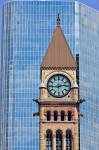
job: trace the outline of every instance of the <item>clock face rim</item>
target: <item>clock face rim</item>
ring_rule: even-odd
[[[66,94],[67,96],[71,89],[71,82],[69,78],[65,75],[61,74],[55,74],[49,78],[47,84],[47,89],[49,94],[54,97],[58,98],[62,98],[66,96]],[[67,91],[64,95],[58,96],[54,95],[54,93],[51,93],[49,89],[49,81],[56,76],[60,76],[64,77],[68,80],[70,87],[68,91],[68,93]]]

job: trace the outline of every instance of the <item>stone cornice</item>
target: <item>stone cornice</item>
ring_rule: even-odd
[[[73,105],[77,105],[78,103],[78,102],[73,100],[69,101],[63,101],[59,100],[61,101],[57,100],[58,101],[55,100],[51,101],[53,100],[49,101],[39,101],[39,105],[44,106],[62,106]]]
[[[69,70],[76,70],[76,67],[41,67],[41,70],[66,70],[64,69]]]
[[[58,124],[58,123],[65,124],[63,123],[67,124],[65,123],[70,124],[75,124],[79,122],[75,121],[48,121],[50,122],[46,121],[41,121],[41,123],[44,123],[51,124],[49,123]]]

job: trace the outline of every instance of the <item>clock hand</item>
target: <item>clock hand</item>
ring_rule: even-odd
[[[57,85],[55,86],[51,85],[48,87],[59,87]]]
[[[67,86],[69,85],[64,85],[66,84],[62,85],[63,86],[69,87]]]
[[[58,88],[63,86],[68,87],[68,85],[63,85],[59,84],[55,86],[51,85],[48,87],[57,87]]]
[[[70,86],[64,85],[58,85],[58,88],[65,87],[65,88]],[[68,91],[67,89],[66,91]]]
[[[63,85],[58,85],[58,88],[62,86]]]

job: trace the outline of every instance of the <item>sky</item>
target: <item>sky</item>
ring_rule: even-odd
[[[97,9],[98,11],[99,9],[99,0],[80,0],[81,2],[90,6],[93,8]],[[1,33],[2,19],[2,6],[3,0],[0,0],[0,50],[1,48]]]

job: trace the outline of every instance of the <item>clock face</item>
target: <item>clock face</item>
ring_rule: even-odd
[[[47,87],[49,94],[55,97],[60,98],[66,96],[69,92],[71,88],[71,84],[69,79],[65,76],[60,74],[55,74],[57,75],[52,76],[48,81]]]

